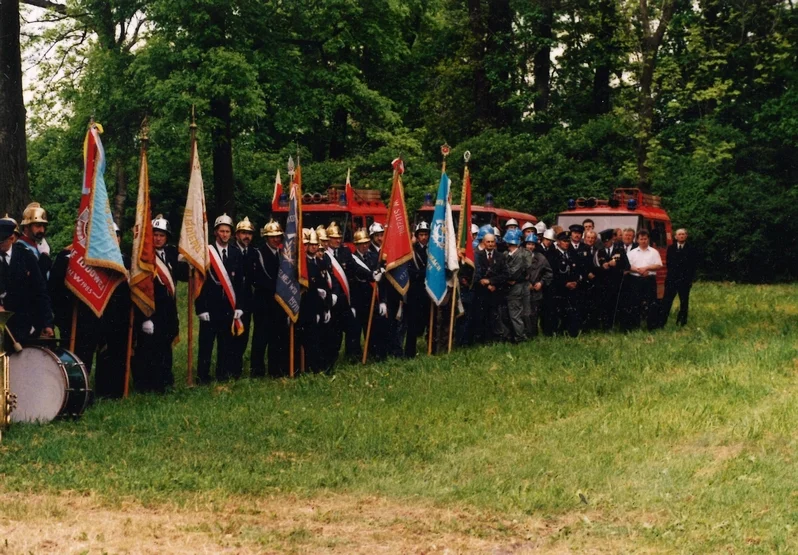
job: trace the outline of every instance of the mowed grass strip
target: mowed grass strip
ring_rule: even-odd
[[[798,469],[795,462],[798,433],[798,287],[698,283],[693,291],[690,327],[658,332],[541,339],[519,346],[504,345],[461,350],[447,356],[338,368],[335,376],[304,376],[295,380],[240,382],[178,391],[168,396],[135,395],[124,401],[98,402],[80,420],[10,428],[0,445],[0,487],[7,492],[95,492],[111,501],[131,497],[146,503],[187,502],[199,496],[209,500],[282,493],[312,497],[329,491],[431,501],[443,505],[468,505],[506,515],[523,514],[555,519],[579,515],[559,532],[575,548],[618,539],[657,549],[695,551],[734,549],[794,552],[798,547]],[[175,356],[180,381],[184,375],[185,341]]]

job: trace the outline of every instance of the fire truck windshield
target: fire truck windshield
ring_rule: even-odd
[[[556,223],[565,229],[574,224],[582,224],[585,219],[591,219],[594,223],[594,229],[598,232],[606,229],[629,228],[638,229],[640,221],[640,216],[635,214],[611,213],[592,213],[570,214],[559,214]]]

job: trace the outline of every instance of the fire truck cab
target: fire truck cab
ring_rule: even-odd
[[[615,190],[610,199],[585,198],[569,199],[568,209],[557,215],[556,224],[566,229],[572,224],[582,224],[585,219],[592,219],[597,233],[606,229],[621,229],[632,228],[636,230],[645,229],[650,232],[651,246],[658,250],[665,265],[667,247],[673,242],[671,221],[666,211],[662,208],[661,197],[645,193],[636,188],[620,188]],[[659,299],[664,295],[664,282],[667,271],[664,265],[657,273],[657,287]]]
[[[471,205],[472,219],[472,223],[480,227],[487,224],[499,228],[503,235],[506,223],[510,219],[515,219],[518,223],[519,227],[528,222],[534,224],[539,221],[534,215],[517,211],[503,209],[494,207],[492,195],[487,194],[485,205]],[[416,225],[422,220],[430,223],[434,212],[434,202],[431,194],[426,194],[423,206],[417,211],[415,221]],[[456,229],[459,222],[461,205],[452,205],[452,213]]]
[[[333,221],[337,222],[344,235],[343,242],[353,249],[353,236],[356,229],[367,228],[374,222],[385,224],[388,209],[381,199],[379,191],[367,189],[354,189],[349,182],[343,187],[330,187],[326,193],[305,193],[301,199],[302,223],[304,228],[315,228],[321,225],[328,226]],[[284,227],[288,212],[288,193],[283,191],[282,185],[278,183],[275,188],[272,204],[272,217]]]

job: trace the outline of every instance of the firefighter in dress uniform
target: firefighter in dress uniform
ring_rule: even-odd
[[[167,243],[172,237],[171,224],[160,214],[152,222],[156,275],[154,279],[155,311],[148,318],[137,308],[135,312],[135,320],[137,333],[135,355],[133,362],[134,386],[139,392],[151,392],[162,393],[174,386],[173,363],[173,345],[179,334],[179,319],[176,300],[176,287],[178,279],[184,281],[188,279],[188,265],[184,262],[178,262],[178,252],[176,247]]]
[[[323,372],[329,369],[325,350],[319,346],[320,341],[326,336],[331,319],[332,297],[328,271],[325,266],[325,262],[318,257],[319,243],[315,229],[303,229],[303,243],[305,244],[308,281],[308,287],[301,299],[298,323],[299,340],[304,352],[305,370],[312,372]]]
[[[615,242],[615,230],[610,228],[600,232],[600,236],[603,246],[598,252],[597,258],[600,288],[599,299],[599,305],[601,325],[604,331],[612,330],[617,320],[617,316],[621,286],[624,279],[624,273],[628,268],[628,261],[626,252],[621,243]]]
[[[278,222],[271,220],[261,229],[261,235],[265,240],[264,246],[259,249],[254,284],[254,293],[253,316],[254,326],[251,353],[251,377],[263,377],[268,367],[268,375],[276,378],[288,375],[289,354],[288,343],[288,325],[286,315],[275,299],[276,286],[280,262],[282,258],[282,246],[283,232]],[[268,365],[264,360],[268,356]]]
[[[414,358],[417,353],[417,343],[418,337],[422,336],[427,327],[431,301],[426,289],[425,281],[428,256],[428,246],[430,235],[430,228],[428,222],[422,221],[415,228],[414,232],[416,240],[413,244],[413,257],[408,264],[410,281],[407,296],[407,306],[406,310],[407,328],[404,354],[405,358]]]
[[[249,339],[254,305],[254,298],[253,287],[259,263],[259,256],[258,249],[251,244],[256,229],[246,216],[244,219],[237,223],[235,233],[235,246],[241,254],[241,288],[238,300],[238,306],[242,312],[241,321],[243,325],[243,333],[233,337],[232,341],[235,354],[232,374],[234,378],[240,378],[243,372],[243,361]]]
[[[570,243],[568,232],[562,231],[557,236],[557,242],[550,259],[553,272],[553,283],[554,301],[556,309],[556,321],[555,330],[561,333],[568,333],[571,337],[575,337],[579,334],[581,319],[579,309],[579,293],[578,288],[582,278],[580,271],[581,266],[577,259],[576,250],[569,249]]]
[[[46,282],[42,274],[36,257],[28,248],[17,241],[15,235],[16,223],[9,218],[0,219],[0,310],[14,313],[7,325],[17,341],[23,344],[40,337],[53,338],[53,317]]]
[[[216,380],[221,381],[229,380],[235,370],[234,334],[243,327],[240,320],[244,312],[238,308],[237,299],[240,295],[242,275],[240,251],[230,242],[233,229],[233,221],[228,215],[224,214],[215,220],[214,231],[215,240],[209,247],[211,264],[201,291],[195,302],[195,309],[200,321],[198,364],[198,383],[206,383],[210,381],[210,369],[214,342],[217,348]]]
[[[27,247],[36,258],[41,272],[45,279],[47,279],[53,263],[50,257],[50,248],[45,237],[47,229],[48,223],[46,212],[38,203],[32,202],[24,210],[21,225],[21,234],[18,241],[24,246]]]
[[[367,331],[372,298],[376,287],[377,293],[376,305],[382,305],[377,312],[387,313],[387,308],[376,283],[382,276],[377,266],[377,258],[369,253],[370,241],[368,233],[365,229],[360,229],[354,233],[354,240],[356,251],[353,255],[353,261],[360,269],[354,281],[350,283],[352,299],[352,304],[361,332],[365,338]],[[374,333],[372,329],[369,350],[373,357],[378,358],[380,353],[374,351]]]

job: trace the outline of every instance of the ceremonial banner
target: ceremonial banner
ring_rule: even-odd
[[[380,253],[382,258],[386,263],[386,278],[401,295],[406,294],[409,286],[409,275],[406,263],[413,257],[413,250],[401,176],[404,170],[401,159],[397,159],[392,162],[394,170],[391,197],[388,210],[383,244]]]
[[[458,238],[458,248],[459,254],[462,258],[463,263],[475,268],[475,258],[471,228],[472,215],[471,206],[471,182],[469,168],[466,166],[464,171],[463,188],[461,198],[461,205]]]
[[[285,228],[285,242],[282,257],[280,261],[276,286],[275,299],[284,310],[292,322],[296,323],[299,314],[301,295],[301,288],[299,280],[299,265],[305,255],[301,248],[302,244],[301,229],[301,212],[298,193],[299,188],[295,182],[290,189],[288,217]]]
[[[299,283],[304,287],[308,287],[308,274],[306,253],[306,249],[301,236],[303,227],[302,216],[302,188],[301,165],[297,164],[296,171],[293,177],[293,182],[296,186],[297,210],[297,229],[300,237],[297,242],[298,246],[297,249],[298,253],[297,257],[298,279]]]
[[[110,297],[117,286],[128,277],[114,229],[104,177],[106,163],[104,150],[99,136],[102,130],[98,124],[92,124],[84,141],[84,171],[82,193],[72,246],[72,254],[69,260],[65,282],[67,287],[99,317],[102,315]]]
[[[181,229],[178,247],[179,252],[193,268],[193,294],[195,299],[200,293],[210,262],[208,248],[208,230],[204,192],[204,188],[196,140],[192,148],[192,164],[187,199]]]
[[[448,286],[453,284],[453,279],[459,267],[455,235],[449,195],[451,182],[447,175],[443,173],[440,182],[431,226],[430,239],[428,250],[428,261],[426,273],[426,289],[432,300],[439,306],[445,301]]]
[[[130,281],[131,298],[133,302],[146,317],[150,317],[155,310],[154,277],[156,273],[155,257],[149,189],[147,154],[146,147],[141,149],[140,166],[140,173],[135,224],[133,231],[133,246],[131,262]]]
[[[279,169],[278,168],[276,175],[272,201],[272,206],[279,202],[278,191],[282,190],[281,178]]]

